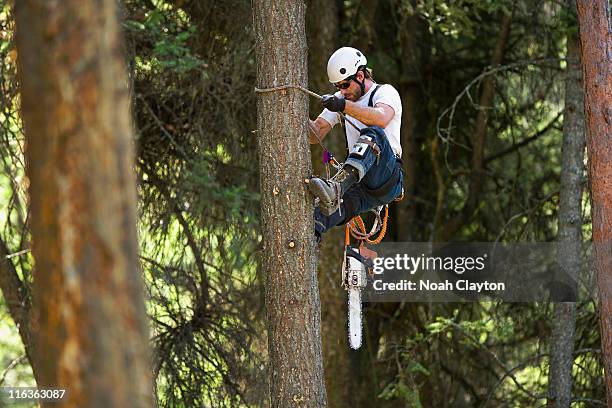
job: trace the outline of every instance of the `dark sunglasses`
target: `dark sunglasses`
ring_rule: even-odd
[[[338,83],[334,84],[335,87],[340,90],[343,89],[347,89],[349,88],[351,84],[351,80],[348,80],[348,81],[340,83]]]

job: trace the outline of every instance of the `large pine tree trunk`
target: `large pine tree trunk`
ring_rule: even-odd
[[[262,264],[266,278],[266,309],[269,345],[271,402],[273,407],[322,407],[327,405],[323,372],[320,321],[320,305],[316,272],[316,254],[312,203],[303,182],[311,173],[307,130],[308,104],[307,95],[295,89],[258,94],[257,102],[262,218],[263,251]],[[290,84],[307,85],[305,25],[305,8],[302,0],[273,1],[269,0],[255,0],[253,4],[257,67],[257,84],[260,89]]]
[[[584,85],[585,112],[590,185],[591,191],[593,235],[600,307],[599,312],[602,343],[602,351],[605,373],[608,405],[612,407],[612,222],[612,149],[612,69],[612,36],[609,18],[610,14],[608,0],[577,0],[578,17],[580,28]]]
[[[34,283],[35,332],[37,336],[37,378],[39,387],[64,388],[68,390],[64,406],[83,407],[151,407],[152,399],[146,321],[139,264],[136,228],[136,194],[132,163],[133,150],[127,84],[115,1],[70,0],[60,3],[41,0],[15,2],[17,30],[18,63],[27,146],[26,154],[31,203],[31,226],[35,264]]]
[[[582,76],[580,61],[580,46],[577,32],[571,32],[567,39],[567,72],[565,82],[565,99],[563,137],[562,162],[559,215],[559,240],[563,255],[558,258],[562,261],[561,272],[577,278],[580,266],[582,234],[582,182],[584,149],[585,145]],[[553,330],[551,340],[551,358],[549,376],[549,386],[551,398],[548,406],[558,408],[569,408],[571,400],[573,356],[576,319],[576,304],[572,302],[554,304]],[[569,0],[570,11],[575,12],[575,1]]]

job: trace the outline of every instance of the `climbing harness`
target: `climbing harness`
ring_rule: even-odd
[[[378,245],[383,239],[386,233],[388,224],[388,204],[370,211],[376,215],[372,228],[368,232],[361,216],[357,215],[346,224],[345,231],[345,240],[342,271],[342,286],[348,291],[348,334],[350,347],[354,349],[360,348],[362,341],[362,313],[361,292],[367,286],[368,278],[372,274],[373,262],[377,255],[375,251],[369,249],[366,245]],[[332,164],[339,171],[343,165],[337,161],[323,143],[316,131],[313,131],[324,153],[324,161],[328,180],[330,177],[328,164]],[[255,88],[255,92],[260,93],[279,91],[290,89],[297,89],[321,100],[321,96],[299,85],[284,85],[265,89]],[[400,165],[385,184],[370,193],[377,195],[397,183],[401,169],[401,159],[397,157]],[[372,148],[376,155],[378,161],[380,154],[380,150],[373,141],[358,139]],[[360,132],[359,128],[342,113],[338,112],[343,128],[346,122]],[[368,106],[373,107],[373,96],[381,85],[377,84],[370,96]],[[351,246],[351,237],[359,242],[357,247]],[[393,201],[400,201],[404,195],[402,189],[402,194]],[[384,207],[384,217],[380,216]],[[347,140],[347,153],[348,151],[348,138]]]

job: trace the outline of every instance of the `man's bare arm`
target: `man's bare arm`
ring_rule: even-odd
[[[319,117],[313,121],[309,119],[309,140],[310,144],[316,144],[324,139],[331,129],[331,125],[324,119]],[[316,134],[318,136],[318,140],[317,138]]]
[[[363,107],[347,99],[344,113],[355,118],[368,126],[378,126],[382,128],[386,127],[395,115],[394,109],[390,106],[382,103],[378,103],[373,107]]]

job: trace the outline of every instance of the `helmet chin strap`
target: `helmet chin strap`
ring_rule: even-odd
[[[364,96],[365,94],[365,74],[362,82],[361,80],[361,82],[357,80],[356,73],[355,76],[351,79],[354,81],[360,86],[360,98]]]

